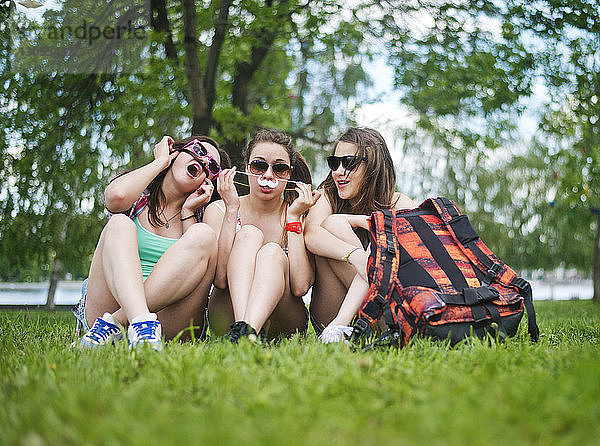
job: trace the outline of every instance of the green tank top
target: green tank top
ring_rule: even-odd
[[[159,259],[170,246],[179,239],[169,238],[157,235],[144,228],[139,221],[138,216],[134,219],[137,229],[138,247],[138,251],[141,263],[142,271],[144,281],[148,276]]]

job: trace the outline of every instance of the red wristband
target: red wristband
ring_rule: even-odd
[[[302,223],[300,222],[289,222],[291,223],[287,223],[285,227],[286,231],[289,231],[298,233],[302,233]]]

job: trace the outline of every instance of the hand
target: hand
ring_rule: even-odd
[[[287,221],[299,221],[301,215],[302,215],[315,204],[321,195],[321,192],[317,190],[312,190],[312,186],[308,184],[298,182],[295,190],[298,194],[298,196],[289,207],[287,211]]]
[[[234,182],[234,178],[236,173],[236,167],[223,170],[217,180],[217,190],[224,202],[227,209],[238,210],[240,201]]]
[[[199,208],[205,205],[209,202],[213,192],[214,188],[211,181],[206,178],[202,185],[188,196],[185,201],[182,207],[182,214],[185,213],[184,218],[195,212]]]
[[[172,146],[174,141],[171,137],[167,136],[163,136],[160,142],[154,146],[153,152],[155,160],[164,164],[165,168],[169,166],[171,162],[178,154],[178,152],[172,151]]]

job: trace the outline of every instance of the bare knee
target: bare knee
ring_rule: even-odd
[[[257,254],[257,260],[261,261],[265,261],[274,266],[276,265],[282,267],[287,266],[288,261],[286,256],[283,250],[279,244],[273,242],[269,242],[262,246],[259,250]]]
[[[262,244],[264,238],[264,234],[260,229],[255,226],[251,225],[244,225],[236,234],[234,243],[238,244],[240,243],[244,245],[250,243]]]
[[[129,232],[137,233],[137,229],[134,222],[127,216],[123,214],[116,214],[111,216],[104,229],[102,234],[111,234],[116,233],[121,234]]]
[[[196,223],[187,229],[180,241],[186,246],[204,252],[216,252],[217,248],[217,238],[213,229],[208,225],[204,223]]]

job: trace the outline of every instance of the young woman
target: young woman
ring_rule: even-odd
[[[118,177],[109,184],[104,193],[105,205],[110,214],[108,222],[102,232],[91,263],[87,289],[77,307],[78,331],[81,325],[86,332],[74,345],[91,348],[112,343],[123,336],[123,327],[128,326],[127,335],[130,348],[146,343],[156,350],[162,350],[162,336],[170,340],[187,327],[194,326],[202,328],[208,293],[214,276],[217,254],[217,243],[214,231],[207,225],[200,222],[203,209],[210,199],[214,188],[211,182],[221,173],[221,161],[229,167],[228,158],[215,141],[207,137],[197,136],[175,142],[166,135],[154,148],[154,160],[147,165]],[[186,331],[183,338],[191,334]]]
[[[311,286],[314,278],[313,263],[305,247],[303,233],[303,216],[319,197],[319,193],[312,190],[310,172],[301,154],[294,149],[291,138],[282,132],[271,130],[262,130],[257,133],[249,143],[245,153],[245,172],[249,185],[250,194],[239,197],[234,184],[235,168],[223,172],[217,183],[217,189],[222,198],[207,207],[204,220],[218,235],[218,257],[214,282],[215,288],[209,300],[209,318],[212,333],[223,334],[232,322],[227,337],[234,343],[241,337],[254,336],[262,330],[270,339],[305,331],[308,323],[306,308],[301,298]]]
[[[335,143],[334,152],[327,159],[331,172],[319,187],[323,194],[316,204],[312,207],[307,217],[305,238],[308,249],[315,254],[316,274],[310,305],[311,318],[316,331],[323,342],[341,342],[353,331],[349,326],[368,290],[366,271],[368,236],[367,218],[373,210],[411,208],[416,206],[414,202],[403,194],[395,191],[395,172],[392,159],[385,141],[378,131],[368,128],[348,128]]]

